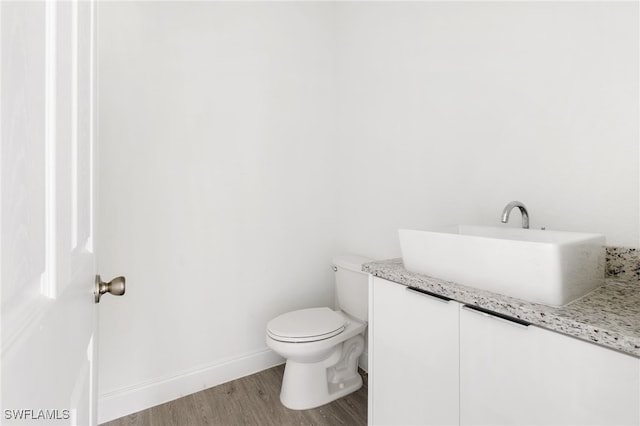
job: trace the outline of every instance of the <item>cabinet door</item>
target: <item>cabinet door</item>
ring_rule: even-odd
[[[374,278],[371,285],[370,375],[369,380],[370,423],[378,425],[388,424],[397,425],[443,425],[458,424],[459,407],[458,402],[458,326],[459,306],[457,302],[444,300],[414,291],[402,285]]]
[[[589,425],[639,424],[639,359],[589,343],[533,326],[523,326],[463,308],[460,315],[460,422],[465,425],[489,424],[494,425],[558,425],[562,424]]]

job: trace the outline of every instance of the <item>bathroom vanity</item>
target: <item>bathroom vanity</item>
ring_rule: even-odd
[[[609,280],[599,289],[563,307],[552,307],[527,302],[409,272],[399,259],[366,264],[362,270],[370,274],[369,387],[369,424],[392,424],[453,425],[490,424],[494,425],[541,424],[640,424],[640,284]]]

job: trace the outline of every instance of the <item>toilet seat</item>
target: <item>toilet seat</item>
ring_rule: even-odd
[[[345,328],[346,321],[345,317],[334,311],[326,307],[299,310],[286,313],[275,318],[267,324],[267,333],[272,339],[284,342],[300,343],[317,341],[327,339],[343,332]]]

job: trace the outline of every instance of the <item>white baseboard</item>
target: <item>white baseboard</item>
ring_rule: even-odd
[[[100,424],[161,404],[165,403],[202,390],[282,364],[285,360],[269,349],[265,349],[232,359],[214,363],[209,365],[168,377],[163,377],[100,395],[98,403],[98,420]]]

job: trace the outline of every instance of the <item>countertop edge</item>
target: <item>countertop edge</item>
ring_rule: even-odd
[[[362,267],[362,271],[373,276],[385,279],[402,285],[420,288],[455,300],[461,303],[476,306],[526,321],[543,328],[619,351],[625,354],[640,358],[640,331],[632,325],[640,320],[640,306],[638,310],[639,316],[634,315],[630,318],[618,317],[611,319],[613,315],[604,309],[600,302],[605,296],[606,291],[618,290],[611,286],[636,286],[640,297],[640,286],[613,279],[607,279],[602,287],[564,306],[556,307],[533,303],[510,297],[407,271],[402,264],[402,258],[365,263]],[[611,326],[603,326],[600,322],[613,321]],[[598,291],[602,293],[600,298],[591,296]],[[627,327],[627,330],[619,330],[620,327]]]

